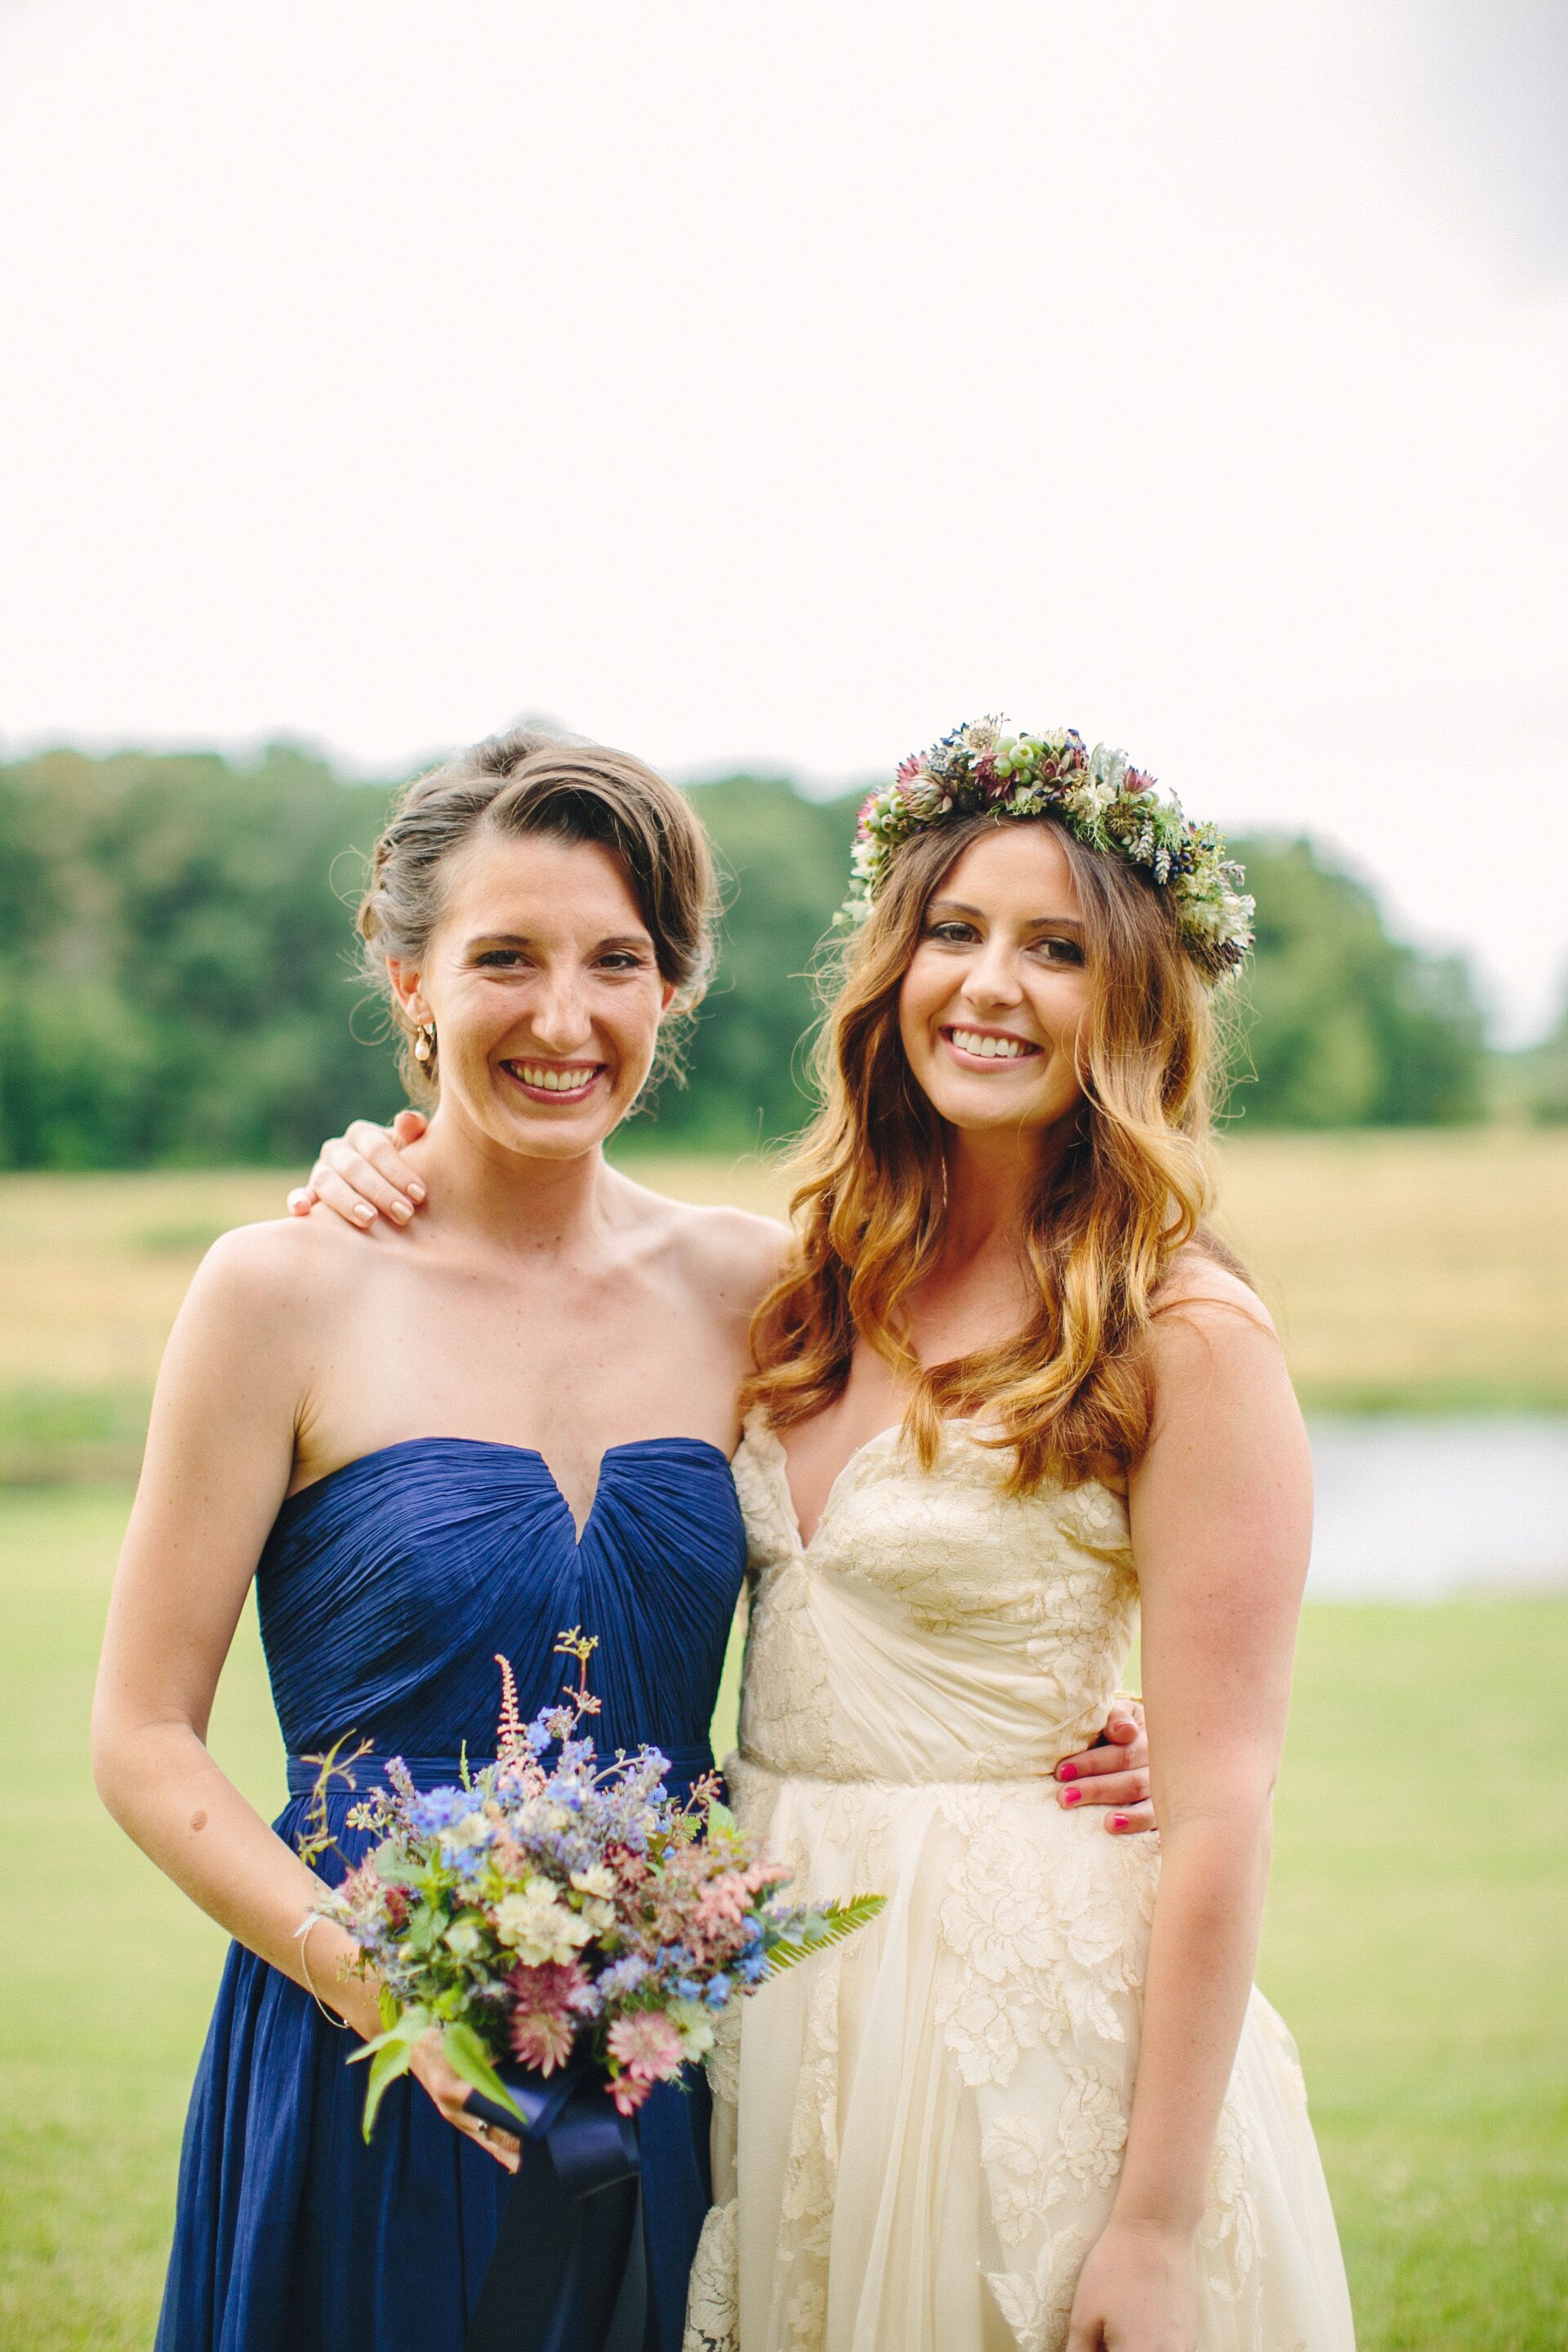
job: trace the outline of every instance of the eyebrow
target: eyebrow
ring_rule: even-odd
[[[1049,915],[1028,918],[1026,928],[1032,929],[1048,928],[1081,932],[1085,927],[1079,919],[1064,915]],[[939,908],[984,919],[984,911],[967,903],[946,898],[929,901],[927,914],[933,913]]]
[[[475,934],[467,943],[468,950],[489,947],[532,948],[539,942],[531,935],[499,932]],[[653,941],[647,932],[606,936],[595,942],[595,950],[617,949],[652,950]]]

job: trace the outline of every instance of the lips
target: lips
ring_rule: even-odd
[[[606,1067],[601,1063],[560,1063],[532,1058],[526,1060],[506,1060],[500,1066],[508,1076],[531,1099],[551,1103],[574,1103],[584,1099]]]

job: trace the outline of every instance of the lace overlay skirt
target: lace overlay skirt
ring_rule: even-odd
[[[1061,2352],[1079,2267],[1109,2215],[1126,2134],[1159,1859],[1152,1840],[1106,1837],[1097,1817],[1062,1811],[1037,1780],[900,1784],[789,1779],[735,1758],[728,1768],[736,1810],[819,1901],[875,1889],[890,1897],[878,1922],[739,2006],[731,2039],[713,2058],[715,2196],[693,2274],[685,2352]],[[1255,1991],[1222,2116],[1200,2244],[1203,2352],[1354,2352],[1342,2257],[1293,2047],[1279,2018]]]

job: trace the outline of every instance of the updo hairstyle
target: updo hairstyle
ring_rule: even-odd
[[[414,1058],[416,1031],[390,984],[388,960],[418,967],[445,910],[444,871],[454,855],[478,838],[540,837],[600,845],[618,856],[652,940],[658,971],[676,990],[671,1013],[689,1013],[700,999],[710,973],[718,900],[713,864],[704,831],[685,796],[636,757],[573,736],[517,727],[455,755],[406,787],[374,850],[368,885],[356,914],[366,973],[388,1003],[401,1040],[400,1067],[412,1096],[429,1102],[437,1091],[438,1042],[425,1063]],[[656,1068],[675,1066],[676,1054],[667,1020]]]

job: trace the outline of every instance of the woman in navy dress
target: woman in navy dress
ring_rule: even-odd
[[[519,734],[480,746],[412,787],[378,847],[360,929],[437,1110],[418,1152],[430,1197],[426,1213],[358,1234],[328,1213],[234,1232],[210,1252],[181,1314],[161,1376],[142,1482],[115,1589],[94,1716],[95,1770],[103,1798],[133,1839],[234,1937],[189,2115],[159,2352],[460,2352],[488,2264],[517,2143],[477,2125],[434,2042],[386,2099],[371,2145],[361,2137],[363,2071],[345,2066],[353,2039],[379,2030],[374,1985],[344,1971],[353,1947],[333,1924],[306,1921],[313,1884],[296,1849],[317,1756],[345,1734],[374,1745],[357,1772],[362,1790],[397,1753],[425,1786],[455,1778],[459,1753],[493,1755],[500,1652],[513,1662],[528,1711],[560,1688],[555,1634],[575,1624],[595,1636],[600,1748],[658,1744],[681,1789],[709,1766],[708,1729],[744,1557],[730,1468],[749,1313],[777,1262],[777,1228],[736,1212],[679,1207],[607,1167],[600,1149],[649,1078],[665,1015],[695,1001],[708,969],[713,889],[703,835],[681,796],[627,756]],[[658,2093],[640,2117],[651,2294],[647,2352],[679,2345],[689,2263],[707,2204],[707,2095],[699,2082]],[[253,1575],[276,1704],[289,1755],[289,1806],[269,1827],[224,1777],[204,1743],[213,1692]],[[326,1877],[363,1849],[337,1794]]]

